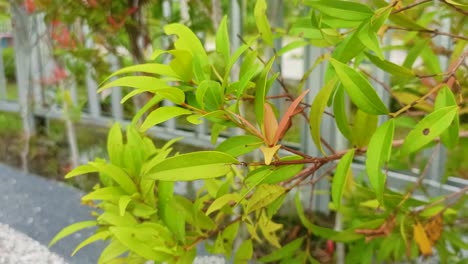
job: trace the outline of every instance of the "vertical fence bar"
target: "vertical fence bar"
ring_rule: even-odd
[[[86,83],[88,102],[89,112],[92,117],[97,118],[101,116],[101,112],[99,96],[97,93],[97,88],[98,84],[93,77],[94,70],[92,69],[90,64],[86,64]],[[86,37],[86,41],[85,46],[88,48],[92,48],[94,44],[92,40],[88,35],[90,32],[89,25],[84,25],[83,32]]]
[[[30,23],[29,18],[23,8],[15,4],[11,5],[13,23],[14,27],[13,32],[15,55],[16,71],[16,75],[20,108],[20,114],[22,119],[24,138],[24,145],[21,153],[22,169],[25,171],[29,170],[28,169],[29,139],[35,133],[35,129],[31,106],[32,106],[32,98],[30,82],[30,67],[29,59],[31,55]]]
[[[388,91],[386,91],[384,87],[374,80],[371,80],[371,82],[376,91],[378,95],[382,100],[385,105],[389,108],[391,99],[391,97]],[[385,84],[389,87],[391,86],[389,74],[374,65],[373,65],[371,73],[376,79]],[[391,45],[391,32],[384,35],[383,42],[385,46]],[[379,115],[379,126],[383,123],[388,120],[388,115]],[[388,50],[384,54],[385,59],[387,60],[390,58],[391,54]]]
[[[5,70],[3,56],[3,47],[1,42],[0,44],[0,100],[6,100],[7,98],[7,84],[5,74]]]
[[[8,22],[4,22],[0,23],[0,100],[4,99],[5,101],[7,98],[7,82],[5,74],[5,63],[3,59],[3,55],[4,43],[8,43],[1,37],[5,37],[12,31],[8,24],[6,24],[11,22],[9,20]]]
[[[318,195],[316,191],[319,190],[329,190],[329,182],[322,180],[312,187],[315,189],[311,192],[308,190],[302,189],[301,195],[302,194],[304,206],[313,207],[314,210],[325,213],[329,213],[328,205],[330,198],[325,195]],[[312,90],[307,94],[305,102],[311,104],[323,85],[323,79],[325,68],[321,63],[309,76],[306,81],[305,88]],[[308,122],[304,122],[302,127],[301,138],[301,143],[302,151],[307,154],[313,156],[319,156],[321,155],[319,151],[312,141]],[[306,73],[308,70],[322,54],[322,50],[319,48],[307,46],[304,51],[304,72]],[[324,120],[322,123],[321,134],[333,134],[332,131],[327,131],[331,126]],[[319,176],[322,170],[317,170],[315,177]],[[306,201],[312,201],[311,205]]]
[[[42,77],[41,52],[40,50],[41,34],[40,28],[41,20],[37,15],[34,15],[29,18],[35,22],[31,31],[31,55],[30,59],[31,75],[31,82],[34,98],[34,105],[39,106],[43,105],[42,88],[43,90],[42,83],[43,82]]]
[[[170,0],[165,0],[163,3],[163,17],[167,20],[165,21],[170,21],[172,13],[172,4]],[[175,119],[172,119],[168,120],[163,124],[167,129],[174,130],[176,129],[176,121]],[[162,37],[162,43],[163,49],[166,49],[169,45],[169,41],[167,36]],[[174,105],[171,101],[167,100],[163,100],[163,105],[167,106],[171,106]]]
[[[242,11],[243,9],[239,1],[235,0],[230,0],[229,21],[229,27],[231,54],[235,52],[242,44],[240,38],[238,37],[242,35],[243,27],[243,16]],[[231,70],[231,75],[230,73],[231,80],[237,80],[239,77],[240,65],[242,61],[242,58],[239,59],[233,66]],[[230,135],[241,135],[244,133],[242,129],[239,128],[229,129]],[[245,106],[244,108],[243,102],[240,102],[239,110],[244,117],[244,112]]]
[[[427,177],[425,178],[435,180],[441,182],[442,178],[445,173],[445,164],[446,166],[448,152],[445,146],[439,143],[435,150],[434,157],[430,164]],[[450,51],[452,47],[452,42],[449,36],[439,35],[434,38],[434,43]],[[450,26],[451,21],[449,17],[442,18],[442,14],[437,14],[441,22],[441,32],[450,32]],[[449,64],[449,60],[447,56],[442,55],[438,56],[442,72],[448,71]],[[436,8],[440,6],[440,2],[434,0],[434,4]],[[432,155],[432,150],[427,151],[427,155]]]
[[[123,108],[120,102],[122,98],[122,91],[121,87],[114,87],[111,92],[111,107],[112,115],[115,120],[122,121],[123,119]],[[110,68],[112,72],[118,71],[120,67],[119,62],[117,56],[113,54],[109,54],[108,56],[108,60],[110,64]]]
[[[270,24],[272,28],[280,28],[284,26],[284,6],[283,0],[269,0],[268,11],[268,16],[270,20]],[[274,40],[274,50],[270,50],[268,58],[275,56],[275,52],[282,48],[283,39],[281,37]],[[277,57],[272,67],[274,72],[280,72],[280,76],[278,76],[279,80],[283,78],[283,74],[281,71],[281,67],[282,57]],[[277,95],[281,94],[282,88],[278,82],[274,82],[269,92],[270,95]],[[272,102],[281,114],[283,111],[283,99],[276,99]]]
[[[241,7],[238,1],[236,0],[231,0],[230,3],[230,15],[229,13],[230,21],[230,33],[231,51],[234,51],[241,46],[241,41],[238,36],[242,34],[243,23],[242,18]],[[238,70],[238,66],[239,65],[235,66],[236,70]],[[236,75],[234,76],[231,77],[237,78],[238,76]],[[236,73],[235,71],[234,74]]]

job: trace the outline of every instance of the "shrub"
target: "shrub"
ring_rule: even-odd
[[[222,21],[216,36],[216,52],[209,56],[194,33],[182,24],[171,24],[164,27],[166,34],[177,36],[172,51],[155,50],[153,58],[169,55],[169,64],[151,63],[127,67],[110,75],[120,77],[101,86],[100,91],[116,86],[127,86],[135,89],[130,96],[143,92],[153,93],[154,97],[135,116],[123,135],[119,124],[113,125],[108,138],[109,161],[97,159],[70,172],[68,178],[91,172],[99,173],[103,184],[82,198],[85,202],[96,201],[96,220],[76,223],[62,230],[51,243],[83,228],[98,226],[96,234],[85,240],[75,251],[97,240],[106,240],[110,243],[101,255],[100,264],[117,258],[132,263],[143,263],[147,260],[170,263],[192,263],[199,243],[207,241],[207,249],[214,254],[222,254],[238,263],[245,263],[254,258],[261,262],[300,263],[316,263],[330,261],[334,258],[333,242],[346,242],[348,263],[412,260],[432,255],[435,247],[442,262],[461,261],[461,250],[467,246],[461,239],[456,219],[462,217],[466,188],[445,197],[430,197],[426,201],[412,196],[421,186],[430,162],[426,162],[416,182],[407,190],[392,190],[386,186],[387,170],[395,159],[407,161],[413,167],[417,166],[414,157],[438,141],[450,148],[459,144],[459,103],[456,85],[463,81],[460,66],[468,53],[462,49],[454,49],[448,73],[441,73],[434,63],[438,59],[433,49],[426,45],[433,40],[426,33],[439,34],[413,21],[410,11],[420,15],[425,9],[424,3],[401,7],[399,1],[388,4],[382,0],[372,7],[349,1],[303,1],[313,10],[305,17],[300,17],[288,33],[305,38],[279,50],[279,54],[296,47],[314,45],[331,47],[330,52],[319,58],[316,63],[328,62],[325,83],[310,106],[301,102],[310,90],[298,84],[296,95],[285,88],[285,93],[275,96],[291,102],[289,108],[282,113],[275,108],[267,94],[274,81],[283,82],[272,69],[275,57],[263,62],[256,49],[262,45],[272,46],[275,37],[265,15],[266,3],[262,0],[256,2],[254,14],[261,38],[247,39],[238,50],[231,50],[226,17]],[[183,116],[194,125],[210,121],[212,141],[216,142],[220,132],[232,127],[241,129],[246,134],[228,138],[212,151],[200,151],[183,154],[171,154],[171,145],[176,139],[158,148],[143,134],[150,128],[170,119]],[[312,186],[327,177],[331,178],[331,198],[330,209],[342,215],[345,230],[337,231],[319,224],[304,208],[297,190],[303,186]],[[373,64],[400,80],[390,94],[398,99],[402,105],[393,111],[387,107],[359,66],[364,61]],[[408,59],[401,65],[386,61],[377,35],[391,27],[413,31],[407,37]],[[293,116],[303,116],[310,125],[310,136],[322,155],[314,156],[284,146],[281,140],[289,131]],[[322,117],[327,106],[332,106],[334,121],[351,147],[343,150],[333,150],[321,139],[320,128]],[[300,229],[284,238],[281,231],[290,229],[278,220],[278,212],[291,192],[296,192],[294,200]],[[418,108],[424,110],[411,126],[410,132],[402,138],[395,134],[400,117]],[[203,180],[204,184],[191,199],[175,193],[175,182]],[[351,163],[357,155],[366,159],[366,181],[352,175]],[[142,123],[137,123],[143,113],[165,99],[172,101],[175,106],[162,106],[152,110]],[[242,114],[242,105],[253,101],[254,121]],[[262,160],[243,161],[243,156],[256,150],[263,154]],[[242,54],[239,79],[231,78],[232,68]],[[459,10],[448,4],[447,11],[455,13],[454,20],[460,19]],[[421,95],[410,96],[407,90],[416,85]],[[413,68],[414,59],[420,55],[424,65]],[[349,98],[355,110],[348,112],[344,98]],[[378,126],[378,116],[387,116],[388,120]],[[233,248],[235,239],[241,241],[239,247]],[[127,75],[142,71],[144,76]],[[426,85],[426,78],[431,78],[431,84]]]
[[[15,82],[16,80],[16,69],[15,58],[14,49],[10,47],[6,48],[2,49],[3,54],[4,70],[5,76],[8,82]]]

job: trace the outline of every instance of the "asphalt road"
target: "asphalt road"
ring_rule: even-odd
[[[76,189],[59,182],[46,179],[35,175],[27,174],[7,166],[0,164],[0,222],[9,226],[23,233],[42,244],[47,246],[52,238],[64,227],[77,221],[92,220],[90,213],[90,209],[84,206],[80,205],[80,197],[84,194]],[[104,243],[96,243],[84,248],[73,257],[69,257],[77,244],[92,234],[94,230],[90,229],[70,236],[60,241],[49,250],[61,256],[69,263],[84,264],[89,264],[96,263],[101,252],[104,247]]]

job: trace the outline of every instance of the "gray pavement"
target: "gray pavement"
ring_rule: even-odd
[[[37,241],[41,244],[47,246],[56,233],[66,226],[77,221],[91,220],[90,212],[90,208],[80,205],[80,197],[84,194],[76,189],[59,182],[46,179],[35,175],[27,174],[7,166],[0,164],[0,223],[5,224]],[[77,253],[74,257],[70,257],[71,253],[80,242],[93,233],[93,229],[89,229],[66,238],[60,241],[49,250],[64,258],[68,263],[85,264],[89,264],[96,263],[101,251],[104,247],[104,243],[96,243],[86,247]]]

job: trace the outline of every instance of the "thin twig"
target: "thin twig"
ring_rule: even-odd
[[[291,153],[301,156],[305,158],[313,158],[313,157],[308,155],[304,153],[288,147],[283,145],[281,145],[281,149],[283,149]]]
[[[466,186],[460,190],[456,192],[454,192],[432,203],[428,204],[421,208],[419,208],[414,212],[416,213],[424,211],[437,205],[456,197],[455,201],[446,205],[445,207],[449,207],[455,203],[461,197],[457,197],[457,196],[460,196],[467,192],[468,192],[468,186]]]
[[[406,6],[396,10],[392,11],[391,15],[392,14],[396,14],[404,11],[415,7],[422,4],[429,2],[431,2],[434,0],[422,0],[424,1],[417,2]]]
[[[282,78],[276,78],[276,80],[280,85],[283,89],[287,96],[291,101],[294,101],[295,99],[289,92]],[[335,150],[331,147],[329,143],[323,139],[321,139],[322,143],[333,153],[335,153]],[[303,110],[300,114],[301,114],[307,123],[309,119],[307,115]],[[246,46],[248,44],[239,33],[237,36]],[[266,63],[258,54],[257,57],[262,64],[266,65]],[[253,48],[249,46],[249,49],[253,51]],[[272,72],[271,68],[270,71],[271,72]]]
[[[185,247],[186,252],[187,251],[191,251],[190,250],[197,246],[197,244],[203,240],[208,239],[208,238],[221,232],[226,229],[226,228],[232,224],[233,224],[242,220],[242,218],[243,217],[239,216],[234,219],[220,228],[210,231],[207,235],[201,236],[196,238],[195,241]]]
[[[398,205],[395,210],[397,211],[413,194],[416,189],[422,184],[424,178],[427,176],[430,166],[432,163],[434,159],[436,154],[440,149],[440,145],[439,144],[439,148],[433,150],[431,155],[422,172],[415,183],[412,187],[406,194],[403,198]]]
[[[450,3],[445,0],[439,0],[443,3],[452,8],[456,11],[466,16],[468,16],[468,11],[466,11]]]
[[[400,30],[407,31],[412,31],[425,33],[429,33],[435,35],[443,35],[448,36],[454,38],[465,40],[468,40],[468,37],[463,36],[454,34],[451,33],[438,31],[437,29],[433,30],[429,29],[421,29],[407,28],[395,26],[388,26],[388,29]]]
[[[362,69],[360,69],[363,73],[375,82],[384,88],[403,108],[404,105],[400,100],[393,95],[392,88],[384,82],[379,80],[374,76],[372,75],[368,72]]]

